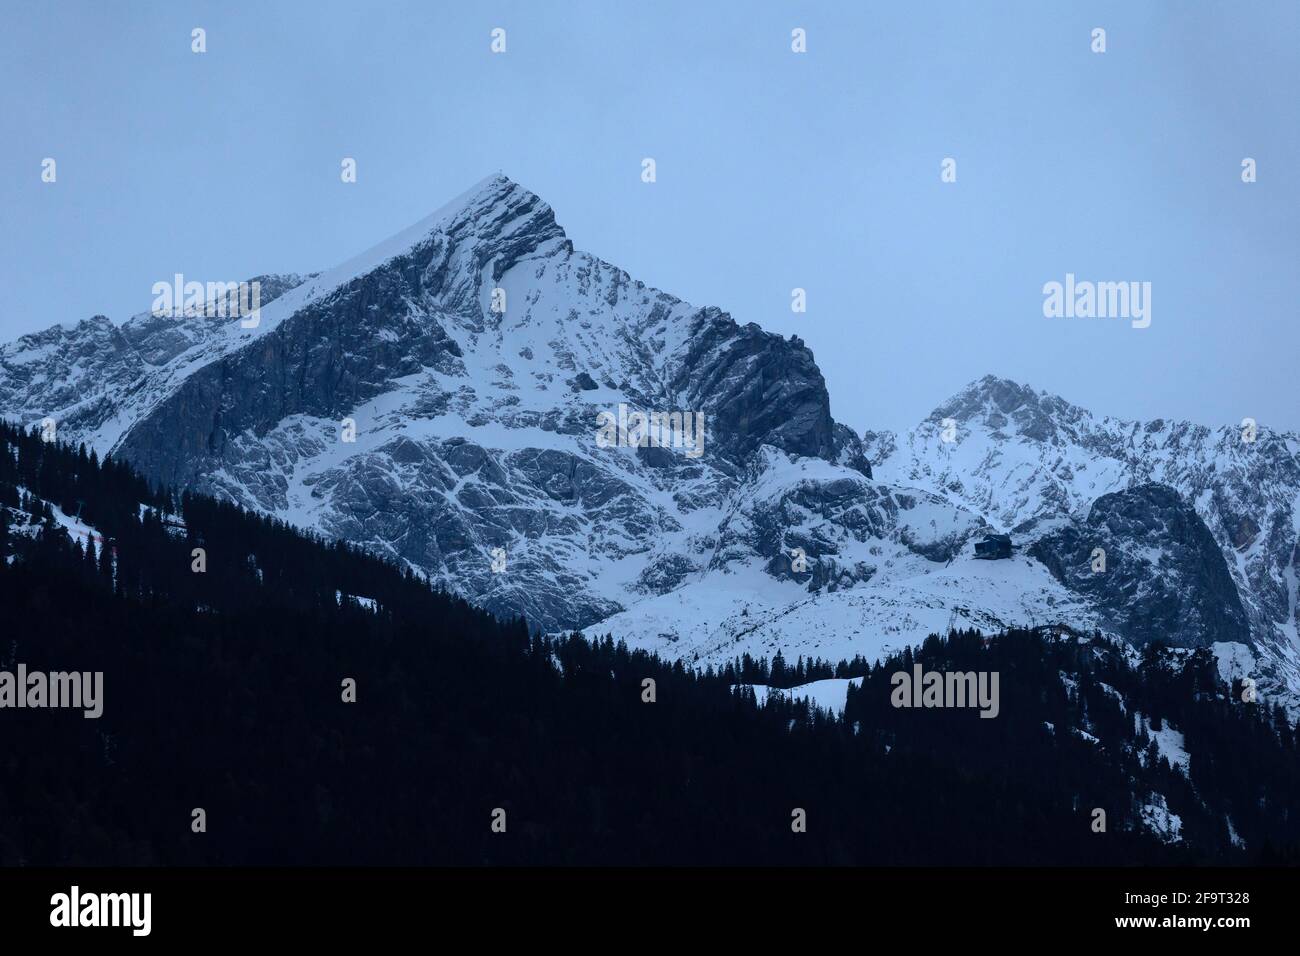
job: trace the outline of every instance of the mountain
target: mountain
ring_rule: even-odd
[[[1202,645],[1210,638],[1239,643],[1248,643],[1249,631],[1239,597],[1226,564],[1206,526],[1175,490],[1161,484],[1144,484],[1097,498],[1084,521],[1073,520],[1034,541],[1028,550],[1073,592],[1089,595],[1102,610],[1111,628],[1139,646],[1166,640],[1172,635],[1199,637]],[[1099,555],[1096,569],[1093,565],[1093,554]],[[1105,555],[1106,567],[1101,566],[1101,555]]]
[[[521,621],[503,622],[358,548],[307,536],[277,520],[199,495],[157,489],[128,466],[0,423],[0,602],[7,630],[0,652],[0,717],[7,729],[0,786],[0,865],[678,864],[1109,864],[1244,863],[1296,858],[1300,821],[1290,810],[1300,777],[1295,731],[1279,711],[1240,703],[1204,649],[1179,657],[1150,652],[1135,661],[1119,642],[1052,640],[1031,632],[955,632],[879,661],[753,661],[700,671],[604,640],[530,635]],[[962,708],[902,710],[890,705],[892,674],[913,668],[1003,673],[996,721]],[[840,717],[801,702],[836,687]],[[61,709],[69,678],[95,691]],[[800,810],[809,826],[791,829]]]
[[[878,479],[922,487],[955,505],[976,511],[998,530],[1008,532],[1048,566],[1073,594],[1086,596],[1112,628],[1138,646],[1156,638],[1178,646],[1219,645],[1226,662],[1250,646],[1265,684],[1274,689],[1300,690],[1300,589],[1297,576],[1300,559],[1300,436],[1261,428],[1253,435],[1238,427],[1209,428],[1185,422],[1134,422],[1099,416],[1042,390],[990,376],[968,386],[906,434],[866,433],[865,442]],[[1097,575],[1089,571],[1092,548],[1106,550],[1108,570]]]
[[[140,346],[182,320],[136,317],[117,329],[103,319],[18,340],[0,352],[0,412],[24,422],[55,418],[62,437],[130,460],[150,478],[216,495],[356,543],[419,568],[494,611],[523,613],[546,630],[591,625],[648,594],[667,592],[706,569],[719,547],[719,531],[766,456],[822,462],[836,481],[869,475],[857,436],[832,420],[824,381],[807,347],[645,286],[611,265],[573,249],[548,206],[529,191],[500,176],[487,179],[423,222],[346,264],[289,288],[264,306],[258,328],[201,325],[167,349]],[[678,449],[598,447],[597,416],[619,407],[704,415],[705,453],[694,458]],[[492,572],[492,549],[506,551],[506,572]],[[355,442],[344,441],[345,418],[356,423]]]
[[[28,336],[0,349],[0,415],[28,424],[55,419],[59,437],[129,461],[151,479],[213,495],[389,557],[500,615],[521,614],[542,631],[580,629],[691,662],[720,664],[744,653],[875,658],[950,629],[1064,625],[1079,633],[1104,632],[1139,648],[1153,641],[1215,651],[1226,679],[1256,671],[1267,692],[1300,691],[1296,569],[1300,484],[1296,437],[1264,431],[1247,447],[1234,429],[1100,419],[1058,398],[992,377],[971,385],[908,434],[856,433],[832,418],[828,390],[808,347],[641,284],[616,267],[574,248],[545,201],[505,177],[494,175],[402,233],[333,270],[277,280],[254,329],[230,319],[136,317],[117,326],[102,317]],[[638,443],[637,413],[678,415],[687,439],[670,448]],[[994,530],[1012,535],[1011,558],[979,561],[973,544]],[[1090,563],[1094,548],[1106,550],[1108,570],[1093,577]]]

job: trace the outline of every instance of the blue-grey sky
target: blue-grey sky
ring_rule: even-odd
[[[497,169],[546,198],[575,244],[672,293],[808,342],[827,378],[835,416],[856,429],[909,426],[968,381],[991,372],[1047,388],[1102,413],[1300,428],[1296,381],[1300,328],[1300,3],[1281,2],[712,2],[576,0],[201,3],[88,1],[10,6],[0,36],[0,340],[99,312],[118,320],[150,307],[152,284],[178,273],[214,281],[330,267],[419,219]],[[1070,272],[1082,280],[1152,282],[1151,323],[1043,317],[1043,285]],[[358,183],[340,182],[342,157],[357,158]],[[807,289],[807,313],[790,311],[791,288]],[[507,53],[489,52],[492,28],[506,29]],[[807,54],[791,52],[792,28],[807,30]],[[207,53],[191,53],[192,28],[207,30]],[[943,158],[957,159],[957,182],[939,181]],[[57,159],[57,183],[41,183],[43,158]],[[1258,182],[1241,182],[1242,158],[1257,160]],[[642,158],[656,159],[658,182],[641,182]],[[1092,28],[1106,29],[1106,53],[1091,52]]]

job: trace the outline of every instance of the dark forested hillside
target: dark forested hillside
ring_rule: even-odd
[[[1222,683],[1208,654],[1174,659],[1155,648],[1141,664],[1098,638],[956,633],[886,662],[739,661],[720,672],[697,672],[606,641],[542,638],[520,621],[501,622],[377,558],[216,501],[150,487],[127,467],[0,425],[0,671],[103,671],[103,715],[89,720],[76,710],[0,708],[0,864],[505,863],[1110,864],[1294,860],[1300,824],[1286,797],[1300,791],[1296,733],[1279,711],[1244,702]],[[890,704],[890,676],[920,661],[927,670],[999,671],[1002,703],[996,720],[962,709],[898,709]],[[794,685],[826,676],[857,677],[842,720],[774,694],[762,707],[742,684]],[[1142,821],[1154,793],[1181,822],[1180,840],[1162,843]],[[1174,768],[1150,738],[1168,721],[1182,733],[1191,766]],[[796,808],[806,812],[806,833],[791,829]],[[1106,832],[1094,832],[1094,809],[1106,810]],[[206,832],[191,828],[196,808],[204,810]]]

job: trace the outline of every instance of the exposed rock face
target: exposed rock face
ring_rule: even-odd
[[[719,661],[744,652],[868,657],[944,629],[1058,622],[1184,646],[1250,644],[1277,686],[1300,688],[1296,546],[1300,517],[1300,439],[1265,432],[1247,446],[1234,429],[1103,420],[1060,399],[992,376],[970,386],[908,434],[868,433],[865,442],[833,419],[824,381],[807,346],[643,285],[608,263],[574,249],[546,202],[504,177],[490,177],[415,226],[333,270],[306,277],[263,276],[261,322],[247,329],[236,319],[138,316],[116,327],[103,316],[29,336],[0,348],[0,414],[28,423],[55,418],[60,437],[128,458],[153,478],[226,498],[392,557],[497,612],[523,614],[544,630],[582,628],[695,661]],[[704,423],[699,450],[602,441],[602,418],[652,411]],[[1007,561],[974,560],[975,539],[1010,531],[1017,549]],[[1094,547],[1107,549],[1107,577],[1086,577]]]
[[[1074,521],[1036,540],[1029,549],[1068,589],[1087,597],[1101,610],[1104,621],[1137,647],[1156,641],[1184,647],[1210,646],[1217,642],[1249,642],[1249,626],[1234,583],[1220,549],[1202,520],[1174,489],[1161,484],[1143,484],[1096,499],[1085,522]]]
[[[75,324],[59,324],[0,347],[0,415],[30,423],[50,416],[56,419],[61,437],[92,441],[103,453],[120,432],[121,421],[132,422],[154,397],[150,385],[164,378],[170,363],[185,354],[201,351],[205,345],[224,335],[233,320],[202,315],[178,318],[143,312],[116,327],[106,316],[98,315]],[[264,275],[248,281],[261,283],[261,304],[267,305],[306,280],[298,275]]]
[[[989,375],[938,407],[925,422],[906,434],[868,433],[864,441],[877,476],[889,482],[920,485],[978,513],[1027,544],[1064,523],[1085,527],[1094,503],[1113,493],[1155,482],[1170,487],[1193,509],[1211,536],[1237,592],[1252,644],[1274,684],[1300,689],[1300,597],[1297,544],[1300,539],[1300,436],[1263,429],[1250,442],[1236,426],[1212,429],[1182,421],[1131,422],[1097,416],[1058,397]],[[1189,643],[1204,639],[1217,616],[1206,610],[1202,625],[1171,641]],[[1227,634],[1234,631],[1230,594],[1216,588],[1226,603],[1219,617]],[[945,418],[955,425],[954,441],[943,441]]]
[[[398,239],[332,272],[279,284],[258,328],[243,330],[227,319],[137,317],[118,329],[102,318],[78,332],[55,329],[5,350],[20,367],[43,367],[31,348],[46,345],[65,360],[54,373],[71,383],[78,378],[72,352],[96,355],[96,378],[108,382],[92,414],[77,406],[82,380],[62,392],[41,386],[36,376],[6,384],[0,411],[28,420],[48,414],[59,418],[64,435],[126,458],[163,483],[210,492],[390,554],[501,613],[524,613],[545,629],[591,625],[648,592],[663,592],[709,562],[697,551],[728,508],[728,500],[761,447],[838,462],[855,474],[870,473],[858,438],[831,418],[826,386],[807,347],[647,287],[599,259],[574,251],[548,204],[504,177],[492,177]],[[704,453],[692,458],[676,447],[601,448],[596,442],[598,415],[622,405],[639,410],[704,414]],[[506,550],[507,572],[490,567],[493,548]]]
[[[6,417],[32,423],[55,415],[64,436],[88,434],[105,425],[116,412],[122,396],[130,394],[144,372],[145,362],[124,334],[106,316],[98,315],[75,324],[61,324],[23,337],[0,348],[0,407]]]
[[[835,449],[828,393],[812,354],[796,336],[787,341],[763,331],[754,323],[739,328],[726,314],[714,309],[702,309],[692,321],[690,344],[670,386],[687,397],[691,408],[703,408],[717,425],[729,456],[739,462],[765,443],[802,456],[831,458]]]

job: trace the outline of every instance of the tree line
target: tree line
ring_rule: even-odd
[[[498,620],[405,567],[213,498],[152,486],[128,466],[0,422],[0,669],[103,671],[104,714],[93,721],[76,712],[0,709],[0,864],[1147,864],[1295,862],[1300,819],[1287,805],[1300,790],[1297,732],[1279,709],[1243,703],[1220,678],[1207,651],[1172,665],[1158,646],[1136,667],[1103,641],[1055,641],[1032,632],[952,632],[882,661],[741,659],[701,670],[612,640],[532,634],[524,620]],[[994,721],[960,709],[902,710],[890,706],[890,675],[919,661],[927,670],[998,670],[1002,711]],[[760,705],[747,685],[793,686],[828,677],[857,678],[842,716],[775,695]],[[1165,844],[1141,823],[1154,793],[1181,819],[1183,840]],[[1173,767],[1154,739],[1167,725],[1181,732],[1191,765]],[[206,832],[191,829],[196,808],[204,809]],[[1106,831],[1095,831],[1096,808],[1106,810]]]

